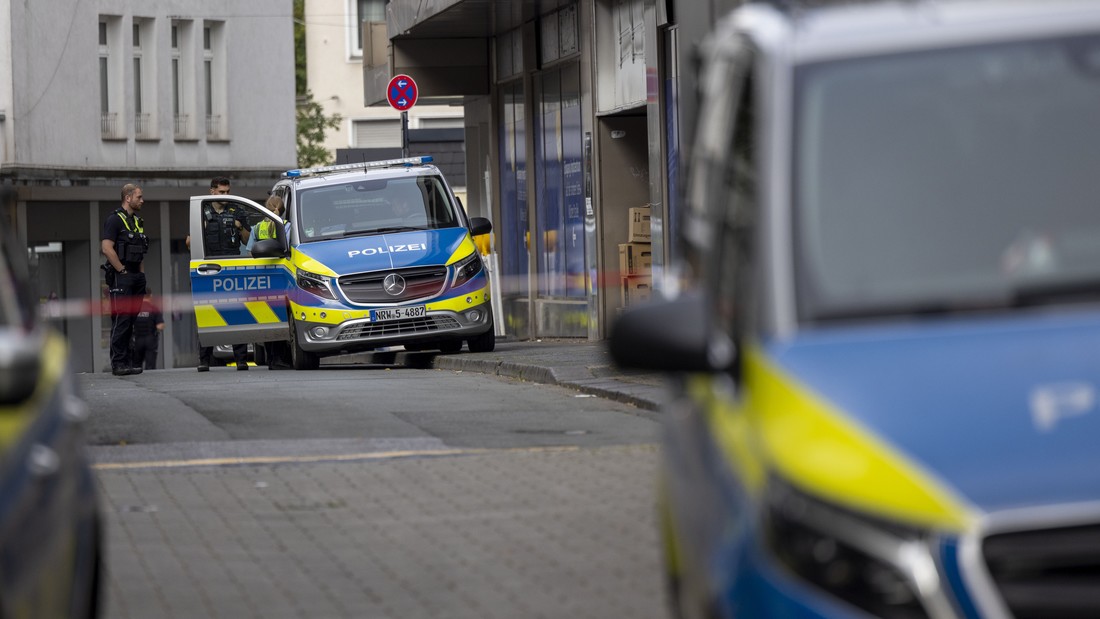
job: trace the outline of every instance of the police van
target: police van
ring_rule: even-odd
[[[611,351],[620,364],[669,371],[673,387],[663,419],[660,516],[667,580],[677,618],[1100,618],[1100,48],[1100,4],[1094,0],[867,0],[863,2],[748,2],[721,21],[703,49],[701,106],[688,183],[683,294],[629,311],[612,327]]]
[[[464,343],[472,353],[494,350],[495,338],[489,276],[473,238],[491,232],[489,219],[468,216],[430,156],[290,170],[274,185],[270,195],[282,201],[284,217],[244,197],[207,195],[192,197],[190,203],[191,256],[190,273],[198,335],[202,346],[259,342],[269,352],[288,347],[290,364],[296,369],[316,369],[321,357],[398,346],[411,350],[460,351]],[[216,251],[204,234],[214,209],[220,212],[230,209],[243,213],[242,244],[235,252]]]

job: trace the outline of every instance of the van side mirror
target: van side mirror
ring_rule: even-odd
[[[718,372],[733,369],[735,347],[726,335],[710,327],[704,299],[696,295],[686,295],[675,300],[654,302],[629,308],[612,324],[609,340],[609,351],[614,362],[622,368],[671,372]]]
[[[264,258],[281,257],[285,256],[286,252],[283,241],[277,238],[256,241],[252,248],[251,253],[254,258]]]
[[[474,217],[470,219],[470,232],[471,236],[477,236],[490,233],[492,230],[492,225],[489,219],[482,217]]]
[[[14,332],[10,329],[0,329],[0,405],[13,405],[21,403],[30,397],[37,388],[42,360],[41,356],[44,343],[40,334],[36,337]]]

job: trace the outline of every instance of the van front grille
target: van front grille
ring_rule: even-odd
[[[1100,618],[1100,523],[993,534],[985,538],[982,545],[983,556],[990,574],[1011,613],[1016,619],[1083,618]]]
[[[342,276],[337,279],[337,284],[345,296],[354,303],[369,304],[405,302],[433,297],[441,293],[447,277],[447,268],[443,266],[432,266],[371,272]],[[388,294],[384,287],[386,277],[392,274],[397,275],[403,280],[404,290],[398,295]]]

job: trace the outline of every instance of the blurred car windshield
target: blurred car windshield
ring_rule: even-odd
[[[377,233],[456,227],[459,223],[442,180],[432,175],[406,178],[365,179],[304,189],[298,193],[298,212],[303,241],[314,241]]]
[[[804,322],[1011,307],[1030,302],[1051,303],[1100,295],[1100,37],[1080,36],[917,52],[806,65],[796,73],[794,214],[799,318]]]

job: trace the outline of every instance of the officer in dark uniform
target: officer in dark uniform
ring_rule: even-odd
[[[144,202],[142,189],[134,184],[127,184],[121,189],[122,205],[110,214],[104,222],[101,238],[101,251],[108,261],[102,265],[111,300],[112,327],[110,341],[110,355],[113,375],[121,376],[141,373],[143,368],[131,366],[131,342],[135,317],[139,311],[146,288],[146,277],[143,271],[143,259],[148,250],[149,240],[144,232],[143,221],[139,214]]]
[[[151,293],[147,291],[133,328],[133,366],[148,369],[155,369],[157,353],[159,345],[159,336],[165,325],[161,310],[152,302]]]
[[[243,247],[249,239],[250,230],[247,213],[233,204],[212,201],[204,204],[202,218],[204,249],[206,258],[218,257],[241,256]],[[247,370],[247,344],[238,344],[233,346],[233,355],[238,370]],[[218,177],[211,180],[211,195],[228,195],[230,191],[230,182],[228,178]],[[213,347],[200,347],[198,372],[208,371],[213,357]]]

